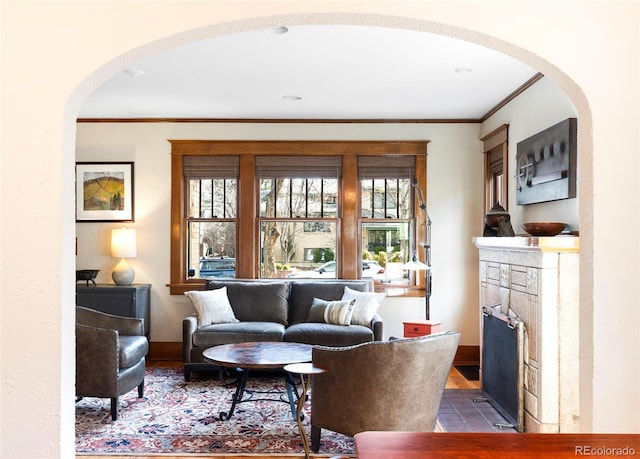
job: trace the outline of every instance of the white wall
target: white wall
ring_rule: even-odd
[[[434,268],[434,292],[432,298],[432,318],[442,320],[444,328],[462,331],[461,343],[469,345],[478,345],[477,300],[478,291],[477,252],[470,240],[481,230],[482,214],[483,159],[481,143],[478,139],[479,124],[320,124],[136,123],[78,123],[76,140],[76,161],[135,161],[135,222],[123,226],[136,227],[138,239],[138,258],[128,260],[136,272],[135,283],[152,283],[151,308],[151,341],[181,342],[182,318],[194,310],[184,296],[171,296],[166,286],[169,282],[170,190],[170,139],[246,139],[279,140],[297,139],[314,140],[428,140],[428,185],[426,193],[430,216],[433,222],[432,243],[432,261]],[[84,223],[76,223],[78,246],[77,269],[101,269],[96,282],[112,283],[111,272],[118,260],[110,258],[109,250],[110,230],[124,225],[116,223]],[[424,298],[388,298],[380,311],[385,321],[385,336],[402,335],[402,320],[424,319]]]
[[[581,125],[580,203],[581,259],[580,300],[581,374],[578,383],[581,396],[580,429],[587,432],[640,432],[640,359],[640,334],[636,333],[640,317],[640,187],[637,178],[640,173],[640,98],[640,6],[637,2],[543,1],[508,2],[492,0],[465,3],[436,1],[410,2],[254,2],[249,9],[245,2],[134,2],[28,2],[9,0],[1,2],[2,26],[0,39],[2,102],[0,185],[0,411],[0,454],[4,459],[73,457],[74,293],[74,208],[72,204],[75,118],[80,105],[93,88],[134,61],[177,42],[279,23],[340,23],[401,27],[453,35],[502,51],[532,65],[556,82],[570,97],[579,114]],[[36,278],[33,273],[33,251],[42,262]],[[612,223],[612,215],[623,219],[622,225]]]
[[[515,174],[515,160],[518,142],[527,138],[570,117],[577,117],[577,111],[566,93],[559,88],[554,82],[547,78],[543,78],[533,86],[502,108],[482,125],[482,137],[504,124],[509,124],[509,165],[508,169],[509,189],[509,211],[515,233],[524,233],[520,225],[525,222],[555,221],[568,223],[567,229],[574,231],[579,230],[580,223],[579,208],[579,197],[550,202],[540,203],[523,206],[516,205]],[[578,145],[578,163],[581,159],[581,145]],[[584,128],[578,119],[578,130]]]

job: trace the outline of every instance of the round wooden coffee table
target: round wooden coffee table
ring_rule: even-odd
[[[229,412],[220,412],[220,420],[227,420],[231,418],[234,412],[236,404],[250,399],[243,399],[250,370],[281,370],[288,364],[311,362],[312,358],[312,346],[307,344],[286,342],[245,342],[217,346],[204,350],[203,357],[209,362],[224,367],[237,369],[242,371],[242,376],[237,380],[236,390],[232,398],[232,403]],[[292,415],[296,420],[296,402],[299,397],[294,383],[289,373],[284,372],[288,398]]]

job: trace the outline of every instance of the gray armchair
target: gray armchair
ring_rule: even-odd
[[[143,397],[145,370],[145,357],[149,349],[148,341],[144,334],[143,320],[107,314],[83,307],[76,307],[76,397],[111,398],[111,418],[117,421],[119,397],[138,387],[138,397]]]
[[[322,428],[350,436],[363,431],[433,431],[446,382],[458,346],[460,332],[446,332],[422,337],[382,342],[371,342],[344,348],[315,347],[312,352],[313,364],[327,370],[312,379],[311,402],[311,430],[312,450],[318,453]]]

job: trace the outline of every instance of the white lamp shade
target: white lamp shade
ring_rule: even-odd
[[[406,263],[402,265],[402,269],[412,271],[430,270],[430,267],[426,264],[419,261],[416,254],[414,254],[411,260]]]
[[[111,247],[111,251],[112,257],[119,258],[131,258],[137,256],[136,231],[135,229],[120,228],[112,230]]]

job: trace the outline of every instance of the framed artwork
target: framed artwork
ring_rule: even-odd
[[[76,167],[76,222],[134,222],[134,162],[77,162]]]
[[[517,144],[516,167],[516,198],[518,206],[572,198],[576,198],[577,152],[577,118],[569,118],[544,130],[522,141]]]

